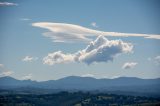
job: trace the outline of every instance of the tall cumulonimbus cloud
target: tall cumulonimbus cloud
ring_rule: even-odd
[[[77,62],[83,62],[89,65],[89,64],[103,62],[113,61],[114,58],[119,55],[123,53],[128,53],[132,52],[133,46],[131,43],[127,43],[122,41],[123,40],[109,40],[103,36],[98,36],[96,40],[91,42],[90,43],[85,49],[75,52],[77,53],[71,54],[65,54],[60,51],[56,52],[50,53],[45,57],[43,59],[43,63],[45,64],[52,65],[60,63]]]

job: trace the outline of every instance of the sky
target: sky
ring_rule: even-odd
[[[0,77],[9,76],[19,79],[30,79],[40,81],[49,80],[53,80],[69,76],[76,76],[100,78],[134,77],[145,78],[160,78],[160,20],[160,2],[157,0],[103,0],[33,0],[0,0],[0,73]]]

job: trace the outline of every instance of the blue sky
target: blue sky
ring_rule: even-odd
[[[123,0],[119,1],[115,0],[96,0],[92,1],[81,0],[77,1],[73,0],[68,1],[62,0],[11,0],[1,0],[0,5],[0,46],[0,75],[3,76],[8,75],[20,79],[26,79],[30,78],[34,80],[43,80],[56,79],[71,75],[84,76],[90,76],[98,78],[112,78],[122,76],[146,78],[155,78],[160,77],[160,38],[159,40],[160,32],[160,14],[159,12],[160,8],[158,0]],[[100,45],[106,47],[101,50],[104,50],[104,55],[94,54],[86,52],[85,48],[90,45],[90,41],[94,41],[96,47],[96,43],[95,39],[101,34],[107,39],[111,47],[122,47],[113,43],[114,42],[120,42],[116,40],[121,39],[123,43],[130,44],[133,46],[132,50],[126,52],[123,48],[115,53],[112,59],[107,58],[112,56],[107,53],[111,52],[106,43]],[[44,58],[48,56],[49,52],[53,57],[48,57],[54,64],[45,63]],[[72,59],[78,56],[75,55],[78,51],[85,52],[79,56],[78,60]],[[57,51],[63,51],[58,54],[60,60],[53,60]],[[91,63],[87,66],[88,54],[91,58],[90,59]],[[86,29],[93,30],[95,31],[86,31],[92,35],[90,36],[85,33]],[[107,32],[116,32],[115,36]],[[124,33],[129,36],[130,37],[124,37]],[[56,27],[61,30],[55,31]],[[84,29],[79,29],[82,25]],[[140,36],[135,36],[136,34],[140,34]],[[145,38],[148,37],[152,37],[157,36],[153,38]],[[99,50],[99,47],[93,50]],[[49,34],[44,35],[47,31]],[[101,31],[100,34],[96,31]],[[71,32],[73,28],[74,33]],[[74,41],[72,42],[66,42],[68,41]],[[101,58],[104,57],[104,60]]]

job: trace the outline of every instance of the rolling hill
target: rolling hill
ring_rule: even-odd
[[[123,94],[130,94],[135,95],[133,94],[153,95],[160,96],[160,78],[154,79],[142,79],[134,77],[121,77],[113,79],[96,79],[91,77],[87,77],[71,76],[56,80],[52,80],[44,81],[39,82],[30,80],[18,80],[8,76],[6,77],[1,77],[0,80],[0,89],[3,90],[21,91],[21,92],[25,91],[32,92],[37,92],[38,94],[37,90],[37,88],[39,92],[45,92],[43,93],[62,91],[78,91],[103,92],[107,92]]]

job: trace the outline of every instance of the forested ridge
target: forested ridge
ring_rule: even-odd
[[[50,94],[37,95],[35,94],[12,94],[0,95],[0,106],[122,106],[126,105],[127,106],[138,106],[136,105],[143,106],[159,106],[160,104],[160,98],[147,97],[133,96],[119,95],[103,93],[97,93],[95,94],[87,92],[58,92],[60,93]]]

